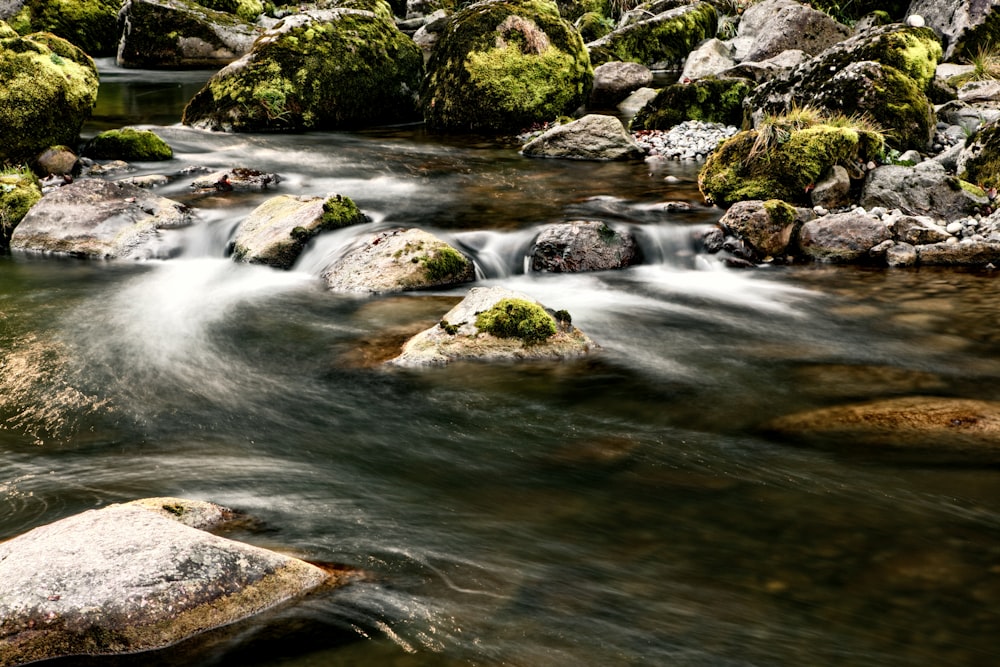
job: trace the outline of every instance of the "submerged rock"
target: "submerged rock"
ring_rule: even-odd
[[[191,214],[185,206],[130,184],[111,182],[87,177],[56,189],[45,195],[28,213],[13,232],[10,248],[29,252],[63,254],[84,258],[137,258],[158,255],[158,230],[182,227],[192,224]]]
[[[553,127],[523,146],[522,152],[525,156],[600,161],[637,159],[642,157],[645,151],[625,128],[620,120],[612,116],[597,114],[589,114],[577,120]]]
[[[572,325],[569,314],[562,310],[553,314],[526,295],[500,287],[479,287],[471,289],[465,299],[445,314],[439,324],[418,334],[405,343],[400,355],[385,363],[393,366],[416,367],[447,364],[456,361],[500,361],[569,359],[584,356],[592,352],[597,347],[588,336]]]
[[[475,279],[475,267],[471,260],[444,241],[427,232],[417,229],[392,229],[367,237],[361,243],[333,262],[320,274],[330,288],[337,291],[367,293],[384,293],[461,284]]]
[[[175,498],[154,498],[87,511],[38,528],[0,544],[0,578],[4,588],[0,601],[0,665],[16,665],[63,656],[123,654],[162,648],[209,629],[233,623],[318,588],[341,583],[335,575],[304,561],[203,532],[224,522],[233,512],[214,504]]]
[[[256,208],[240,224],[235,231],[233,245],[233,256],[236,261],[264,264],[284,269],[291,268],[306,244],[314,237],[322,232],[364,222],[366,218],[350,198],[337,195],[326,197],[296,197],[289,195],[282,195],[268,200]]]
[[[574,221],[546,226],[537,237],[530,253],[532,270],[559,273],[610,270],[628,267],[640,259],[639,247],[633,234],[613,229],[603,222],[593,221]]]

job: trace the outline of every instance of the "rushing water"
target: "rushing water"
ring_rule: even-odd
[[[915,393],[1000,400],[1000,287],[992,273],[809,267],[734,270],[695,254],[690,234],[720,214],[700,205],[691,165],[597,164],[522,159],[513,147],[428,136],[414,127],[356,133],[232,136],[199,132],[173,125],[197,76],[108,70],[91,132],[124,122],[153,122],[177,153],[172,163],[140,165],[140,173],[178,173],[183,166],[248,166],[280,173],[284,180],[272,193],[196,197],[182,176],[157,191],[196,206],[199,224],[164,240],[178,256],[132,264],[0,256],[0,538],[106,503],[162,494],[205,499],[242,509],[260,521],[234,537],[315,560],[361,568],[366,580],[151,655],[59,663],[102,665],[484,665],[552,666],[573,665],[996,665],[1000,659],[1000,470],[984,465],[943,465],[769,440],[758,427],[770,418],[818,406]],[[553,308],[564,308],[603,348],[593,359],[562,364],[458,365],[415,371],[387,370],[377,364],[388,348],[439,319],[464,289],[364,298],[329,293],[317,281],[317,266],[349,244],[357,229],[320,238],[289,273],[226,260],[226,242],[242,215],[274,193],[349,195],[373,218],[365,228],[416,225],[451,239],[476,258],[483,282],[521,289]],[[626,271],[575,275],[525,275],[523,255],[539,225],[584,216],[634,228],[648,263]],[[689,201],[691,211],[667,211],[666,201]]]

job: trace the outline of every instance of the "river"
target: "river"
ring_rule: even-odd
[[[60,665],[500,666],[996,665],[1000,659],[1000,469],[989,464],[905,459],[860,448],[814,447],[767,437],[760,425],[801,409],[913,394],[1000,400],[1000,285],[992,272],[810,266],[733,269],[696,253],[691,234],[721,214],[700,204],[695,165],[600,164],[522,158],[515,148],[469,137],[437,138],[414,126],[354,132],[286,135],[216,135],[178,126],[181,108],[207,75],[122,71],[103,61],[101,99],[84,135],[128,122],[153,124],[176,151],[172,163],[138,165],[138,174],[175,174],[157,193],[194,205],[199,224],[169,237],[171,257],[137,262],[91,262],[13,255],[0,260],[0,539],[96,506],[142,497],[176,495],[219,502],[256,518],[230,536],[312,560],[362,569],[363,581],[149,655],[61,661]],[[389,370],[376,363],[407,335],[435,323],[467,288],[365,298],[327,292],[315,269],[358,231],[332,233],[312,245],[291,272],[234,264],[224,254],[233,227],[255,206],[274,193],[350,195],[373,220],[364,229],[417,225],[455,242],[476,259],[482,282],[520,289],[555,309],[563,309],[602,347],[599,355],[573,362]],[[524,254],[539,226],[578,217],[635,228],[648,261],[625,271],[570,275],[525,274]],[[248,166],[282,175],[272,193],[193,195],[181,166]],[[687,212],[659,205],[669,201],[690,203]]]

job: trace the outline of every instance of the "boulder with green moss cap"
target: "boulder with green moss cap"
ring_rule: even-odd
[[[363,237],[345,254],[337,258],[320,273],[331,290],[346,292],[367,293],[385,293],[455,285],[475,280],[475,267],[470,259],[443,240],[423,230],[412,228],[387,230]]]
[[[308,242],[322,232],[366,222],[366,217],[349,197],[334,195],[327,197],[299,197],[288,195],[282,195],[267,200],[251,212],[239,225],[234,233],[233,256],[236,261],[264,264],[283,269],[290,269]]]
[[[254,25],[236,14],[217,10],[190,0],[124,0],[119,15],[119,32],[121,36],[117,54],[118,64],[123,67],[146,68],[219,68],[249,52],[259,32]]]
[[[72,145],[76,143],[82,124],[90,115],[97,98],[98,75],[94,62],[81,50],[63,39],[47,33],[38,33],[22,37],[0,20],[0,132],[0,163],[13,163],[31,160],[48,147],[61,144]]]
[[[163,648],[205,631],[227,625],[321,589],[332,589],[349,581],[351,574],[335,573],[292,557],[207,533],[232,519],[233,511],[211,503],[178,498],[153,498],[91,510],[39,527],[0,544],[0,579],[5,583],[0,608],[0,665],[11,666],[65,656],[126,654]]]
[[[588,355],[597,348],[592,340],[572,324],[570,314],[565,311],[551,312],[527,295],[500,287],[477,287],[471,289],[465,299],[445,314],[438,324],[418,334],[405,343],[399,356],[386,362],[392,366],[413,367],[441,365],[456,361],[487,361],[496,362],[573,359]]]
[[[93,57],[114,56],[118,45],[117,19],[121,3],[119,0],[25,0],[16,13],[6,19],[21,35],[35,32],[50,32],[69,41]]]
[[[41,198],[42,194],[38,180],[28,168],[9,168],[0,170],[0,251],[8,250],[11,234],[28,212]]]
[[[969,140],[959,156],[957,166],[958,175],[964,180],[981,186],[985,188],[1000,188],[1000,121],[996,121],[983,127],[974,135]]]
[[[753,82],[742,78],[724,78],[708,77],[691,82],[669,85],[660,90],[656,97],[644,106],[633,119],[630,126],[632,130],[668,129],[687,120],[721,123],[738,127],[742,125],[744,112],[743,100],[754,88]]]
[[[595,65],[614,60],[635,62],[656,68],[678,67],[695,47],[704,40],[716,35],[718,17],[715,7],[708,2],[696,2],[675,8],[637,22],[624,25],[601,38],[587,44],[591,59]]]
[[[781,258],[794,249],[793,243],[806,217],[800,210],[781,200],[750,200],[734,203],[720,220],[719,224],[725,233],[733,235],[742,241],[747,253],[747,258],[757,262],[775,258]]]
[[[440,131],[516,132],[537,122],[544,122],[572,112],[587,100],[592,83],[593,71],[583,42],[575,28],[561,17],[555,4],[549,0],[485,0],[468,6],[452,15],[429,60],[421,100],[424,118],[430,128]]]
[[[308,11],[285,18],[258,40],[250,53],[219,71],[189,103],[183,113],[183,123],[201,128],[230,131],[295,131],[346,128],[413,119],[416,115],[415,95],[420,85],[423,63],[419,48],[390,21],[370,11],[349,9]]]
[[[169,145],[153,131],[128,127],[99,133],[88,142],[83,151],[85,157],[97,159],[135,161],[155,161],[168,160],[173,157],[173,152]]]
[[[995,0],[985,0],[973,2],[956,2],[952,0],[913,0],[908,13],[921,16],[927,26],[941,35],[946,47],[944,55],[945,60],[955,62],[974,56],[981,49],[1000,43],[1000,4]]]

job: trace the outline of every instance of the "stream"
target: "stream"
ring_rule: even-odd
[[[172,180],[155,192],[195,207],[196,226],[165,233],[173,252],[145,261],[92,262],[13,254],[0,262],[0,540],[84,510],[142,497],[183,496],[229,505],[256,519],[228,536],[316,561],[359,568],[364,580],[147,655],[55,660],[58,665],[451,666],[676,666],[997,665],[1000,661],[1000,467],[959,462],[943,465],[859,448],[811,447],[766,436],[766,420],[802,410],[895,396],[924,395],[1000,400],[1000,285],[994,272],[809,266],[734,269],[698,252],[692,236],[722,213],[701,203],[695,163],[593,163],[523,158],[514,147],[475,137],[437,137],[416,126],[293,135],[225,135],[180,127],[180,111],[209,73],[124,71],[103,60],[101,97],[83,136],[131,122],[154,128],[175,150],[172,162],[138,164],[135,175],[167,173]],[[365,297],[328,292],[317,276],[324,263],[363,233],[393,226],[414,226],[439,234],[475,258],[481,284],[509,286],[571,316],[601,347],[599,354],[569,363],[465,364],[415,370],[387,369],[377,362],[408,336],[437,322],[468,288]],[[233,229],[254,207],[275,194],[333,195],[352,197],[372,222],[315,239],[290,272],[233,263],[225,254]],[[628,270],[583,274],[526,274],[525,255],[543,224],[591,218],[635,230],[647,261]],[[278,173],[283,180],[268,193],[195,194],[181,168],[236,166]]]

